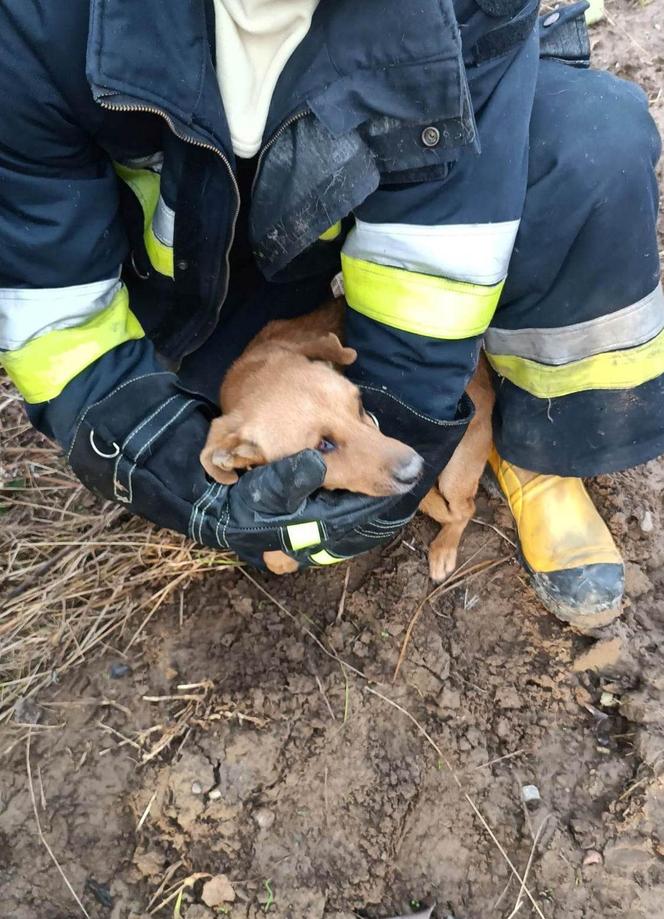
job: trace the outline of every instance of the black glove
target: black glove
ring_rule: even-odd
[[[232,549],[252,564],[262,568],[264,551],[284,550],[305,564],[324,564],[362,552],[391,539],[414,514],[419,502],[452,454],[470,419],[470,405],[464,401],[458,421],[447,423],[425,418],[380,390],[365,389],[366,408],[380,416],[385,433],[409,442],[425,459],[428,469],[417,489],[405,496],[380,499],[320,489],[326,472],[322,456],[311,450],[244,474],[238,483],[226,487],[208,479],[198,459],[215,409],[199,397],[185,392],[171,372],[154,372],[124,383],[84,411],[79,421],[68,456],[73,469],[84,484],[103,497],[126,504],[129,509],[159,525],[176,530],[207,546]]]

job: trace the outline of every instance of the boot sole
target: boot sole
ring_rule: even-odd
[[[529,576],[529,585],[539,600],[549,613],[582,633],[590,632],[609,625],[622,615],[623,610],[621,597],[614,604],[599,606],[596,610],[586,613],[581,613],[568,603],[557,601],[545,588],[538,579],[542,574],[533,570],[523,555],[517,531],[517,555],[522,566]],[[490,465],[487,463],[481,483],[490,496],[499,496],[504,505],[509,508],[509,504]]]

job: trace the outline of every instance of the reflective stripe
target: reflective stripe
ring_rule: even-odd
[[[320,544],[321,538],[318,523],[314,522],[295,524],[291,525],[286,528],[291,546],[293,551],[299,551],[306,548]]]
[[[342,229],[342,225],[340,221],[332,226],[322,234],[319,238],[322,241],[332,241],[338,238],[341,234]]]
[[[152,267],[161,274],[173,278],[174,274],[173,243],[174,229],[174,212],[163,200],[160,195],[160,175],[149,169],[137,169],[115,162],[115,170],[122,180],[126,182],[136,196],[142,208],[144,221],[144,243]]]
[[[175,212],[166,203],[160,195],[152,221],[152,227],[155,237],[166,246],[173,247],[174,235]]]
[[[109,306],[83,324],[73,328],[55,330],[33,339],[17,350],[0,353],[0,362],[27,402],[36,403],[55,398],[74,377],[108,351],[126,341],[142,338],[144,334],[139,322],[129,309],[128,289],[122,284]]]
[[[334,556],[326,550],[321,550],[321,551],[310,556],[310,560],[317,565],[324,566],[335,565],[348,560],[348,557],[338,557]]]
[[[485,334],[485,348],[494,356],[500,355],[515,356],[550,365],[561,365],[613,350],[632,348],[649,341],[664,329],[664,292],[660,283],[655,290],[634,304],[599,318],[559,328],[526,329],[512,330],[490,327]]]
[[[519,220],[482,224],[423,226],[404,224],[373,224],[357,220],[344,245],[345,254],[354,258],[415,272],[488,286],[496,284],[505,278],[519,226]]]
[[[539,398],[548,399],[591,390],[606,390],[631,389],[664,374],[664,331],[647,343],[631,349],[610,351],[560,366],[543,364],[516,356],[503,356],[487,353],[487,357],[496,372],[524,390]]]
[[[57,288],[25,289],[0,289],[0,350],[12,350],[22,347],[30,340],[53,330],[68,328],[79,325],[108,306],[120,289],[119,270],[117,277],[87,284]]]
[[[442,339],[461,339],[482,334],[490,323],[498,303],[504,282],[488,287],[393,268],[356,259],[342,253],[342,263],[346,298],[351,308],[368,317],[389,326],[419,335]]]

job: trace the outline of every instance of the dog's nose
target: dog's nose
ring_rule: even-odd
[[[400,484],[406,486],[411,486],[415,484],[422,474],[424,463],[423,459],[416,453],[412,453],[412,455],[405,461],[401,463],[394,469],[393,474],[394,479]]]

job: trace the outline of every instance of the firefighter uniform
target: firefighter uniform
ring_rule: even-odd
[[[494,470],[517,518],[522,552],[542,598],[562,617],[594,623],[616,608],[622,591],[622,562],[577,477],[625,468],[664,453],[664,309],[656,241],[658,137],[643,93],[633,85],[589,68],[583,3],[538,18],[538,0],[425,0],[414,5],[382,0],[320,0],[307,34],[286,63],[273,93],[261,150],[254,160],[236,161],[217,80],[214,5],[203,0],[165,6],[156,0],[74,0],[64,5],[6,0],[0,11],[0,361],[24,396],[33,424],[62,445],[81,481],[130,509],[209,545],[230,546],[257,564],[265,549],[284,548],[308,564],[329,564],[393,538],[453,451],[471,417],[464,391],[483,342],[497,381]],[[347,336],[361,356],[353,372],[386,431],[407,440],[426,457],[429,474],[407,499],[370,500],[357,496],[317,494],[325,466],[313,451],[248,475],[231,489],[208,482],[196,462],[211,417],[209,357],[238,354],[263,320],[312,309],[340,271],[348,302]]]

